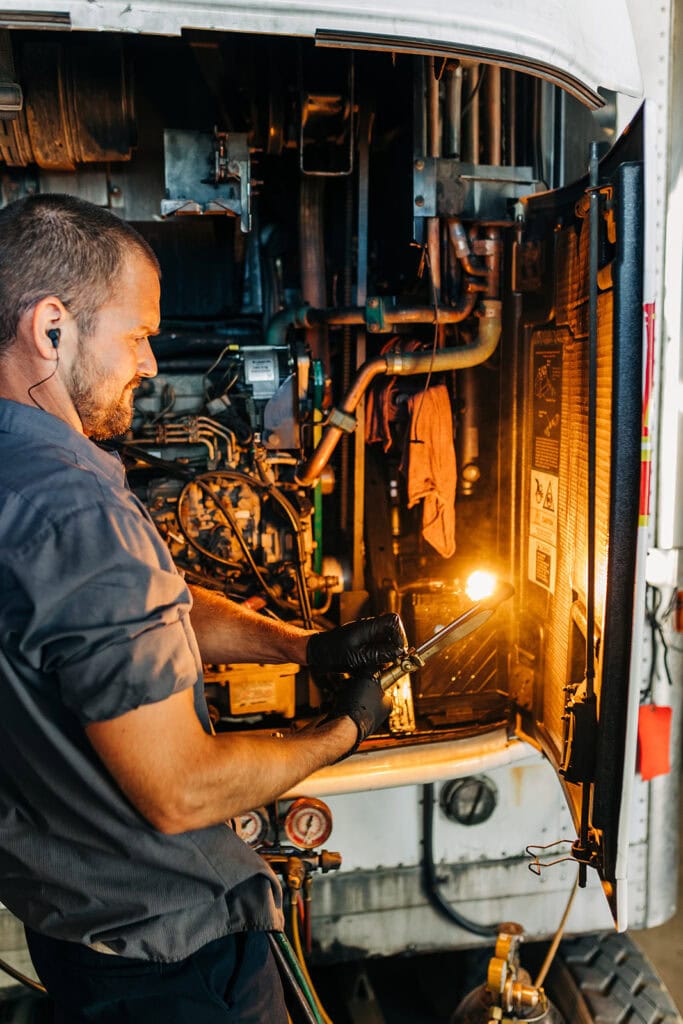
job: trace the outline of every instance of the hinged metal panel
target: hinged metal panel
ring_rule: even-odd
[[[465,0],[427,0],[417,6],[412,0],[391,0],[379,6],[366,4],[366,0],[273,0],[259,4],[221,0],[206,0],[200,5],[154,0],[144,3],[125,0],[72,0],[68,2],[39,0],[6,0],[0,19],[1,27],[25,27],[29,24],[70,24],[73,29],[175,35],[187,28],[308,37],[314,37],[320,45],[419,53],[440,53],[477,61],[495,61],[504,66],[531,72],[563,86],[589,106],[600,107],[599,86],[637,96],[641,91],[640,73],[626,0],[576,0],[571,4],[555,0],[540,5],[534,0],[519,0],[514,5],[485,0],[473,5]]]

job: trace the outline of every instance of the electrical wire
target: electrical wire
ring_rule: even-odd
[[[162,406],[159,412],[149,420],[149,425],[153,426],[161,422],[168,413],[172,412],[175,406],[177,398],[175,388],[167,382],[163,388],[161,398]],[[136,409],[140,410],[136,403]]]
[[[60,363],[59,351],[57,348],[56,355],[56,360],[54,369],[44,378],[30,386],[27,391],[28,396],[34,405],[42,411],[46,411],[44,409],[34,397],[32,393],[38,387],[52,379],[58,371]],[[58,338],[57,333],[54,338]]]
[[[429,252],[425,244],[422,254],[422,262],[427,268],[434,311],[435,320],[431,359],[424,387],[421,393],[418,406],[412,424],[410,443],[418,444],[423,443],[417,439],[417,429],[425,397],[430,385],[439,336],[438,297],[435,285]]]
[[[485,77],[488,65],[479,65],[479,76],[476,84],[470,93],[462,107],[461,113],[461,117],[465,115],[469,110],[473,102],[480,90]]]
[[[579,872],[577,871],[576,877],[558,928],[554,936],[545,958],[534,983],[534,987],[541,988],[556,954],[565,929],[566,924],[579,884]]]
[[[272,484],[268,485],[237,471],[218,471],[201,476],[205,478],[222,477],[245,484],[251,488],[263,490],[278,504],[291,523],[296,543],[297,557],[294,565],[302,620],[305,628],[312,628],[314,624],[314,617],[306,582],[304,568],[306,553],[304,547],[303,533],[299,517],[289,501]],[[113,440],[102,444],[105,449],[114,450],[122,454],[129,453],[140,461],[163,470],[172,476],[192,483],[201,478],[193,470],[156,456],[137,446]],[[292,607],[274,594],[262,577],[260,570],[257,565],[255,576],[266,592],[278,606],[290,611]],[[194,548],[207,557],[220,561],[220,557],[199,546],[184,528],[178,515],[179,526],[184,537]],[[219,509],[222,503],[214,493],[209,493]],[[236,530],[236,539],[246,545],[239,529]],[[179,498],[179,503],[186,489],[185,486]],[[229,523],[230,519],[227,514],[225,520]]]
[[[295,562],[295,570],[299,593],[299,600],[303,619],[306,624],[305,628],[311,628],[313,624],[313,616],[303,567],[305,563],[306,552],[304,548],[303,533],[299,516],[287,498],[272,484],[261,483],[243,474],[231,473],[224,471],[218,471],[210,475],[220,477],[228,477],[239,476],[251,486],[263,489],[280,507],[291,524],[297,548],[297,558]]]
[[[661,616],[658,614],[662,604],[663,595],[659,587],[647,583],[646,596],[646,620],[651,632],[651,655],[647,686],[641,692],[641,702],[646,702],[651,699],[657,667],[657,645],[661,643],[662,651],[662,663],[669,686],[673,686],[673,679],[668,658],[670,647],[664,632],[663,626],[672,613],[675,606],[676,594],[675,590],[673,598]],[[680,652],[681,648],[671,645],[675,651]]]
[[[232,343],[228,343],[221,351],[218,356],[203,375],[202,379],[202,383],[205,401],[209,400],[209,391],[210,383],[209,378],[211,373],[217,369],[226,353],[230,351],[233,347]],[[224,388],[222,393],[230,389],[239,377],[235,374],[227,388]],[[223,380],[225,379],[226,373],[224,373]]]
[[[268,582],[257,564],[237,522],[231,510],[222,500],[208,485],[200,475],[184,486],[178,499],[178,521],[184,536],[193,547],[207,557],[234,568],[235,563],[209,551],[192,538],[182,522],[180,512],[181,504],[192,486],[196,486],[211,499],[222,514],[236,539],[244,557],[252,572],[269,598],[279,605],[283,603]]]
[[[233,533],[249,567],[267,595],[280,608],[291,610],[291,605],[276,594],[257,564],[232,512],[220,498],[208,485],[207,480],[224,479],[242,484],[256,490],[264,491],[280,507],[291,524],[296,544],[297,556],[294,565],[301,615],[307,629],[313,626],[313,615],[304,570],[305,552],[303,548],[302,528],[298,515],[288,500],[271,484],[267,484],[236,471],[217,471],[194,476],[183,488],[178,499],[178,522],[184,537],[200,553],[221,563],[233,566],[233,563],[207,550],[189,535],[182,522],[181,505],[191,485],[195,484],[212,499],[216,507],[220,510]]]

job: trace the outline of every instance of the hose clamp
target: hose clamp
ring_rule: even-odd
[[[357,421],[354,415],[345,412],[337,408],[333,408],[330,413],[328,419],[328,424],[342,430],[344,433],[353,433],[357,427]]]

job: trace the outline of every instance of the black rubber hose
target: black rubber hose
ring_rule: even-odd
[[[261,489],[278,504],[291,523],[297,547],[297,556],[295,563],[300,608],[305,628],[313,628],[313,617],[306,582],[304,569],[305,551],[303,545],[301,524],[299,518],[291,504],[277,489],[274,485],[262,482],[237,471],[216,470],[193,477],[193,481],[206,491],[205,480],[211,478],[223,478],[244,483],[253,489]],[[263,580],[237,527],[233,522],[231,514],[225,509],[223,504],[212,492],[208,491],[209,495],[223,513],[234,532],[250,567],[265,590],[280,607],[289,608],[288,604],[272,595],[267,585]],[[178,499],[178,505],[187,488],[188,484]],[[193,541],[187,538],[193,546],[198,547]]]
[[[433,847],[434,785],[430,783],[423,786],[423,845],[422,878],[424,891],[430,903],[438,913],[462,929],[483,937],[496,938],[499,930],[496,925],[485,925],[470,920],[455,910],[442,894],[434,860]]]
[[[321,1019],[316,1008],[314,1009],[308,997],[306,984],[300,969],[293,955],[288,948],[288,944],[283,933],[275,933],[269,932],[268,937],[272,953],[283,983],[283,988],[286,981],[297,1004],[297,1008],[307,1024],[321,1024]]]
[[[311,628],[313,624],[313,616],[305,576],[304,567],[305,553],[303,547],[301,524],[297,515],[289,501],[271,484],[264,483],[238,471],[216,471],[202,474],[176,463],[153,455],[145,449],[128,443],[110,439],[99,446],[105,449],[115,451],[122,455],[128,454],[149,465],[157,468],[171,476],[190,482],[197,482],[203,487],[201,482],[207,477],[224,477],[264,491],[278,503],[292,524],[297,548],[297,557],[295,564],[300,609],[305,628]],[[247,562],[264,590],[278,606],[289,610],[289,605],[274,596],[248,553],[244,550],[242,534],[234,527],[237,541],[242,547]],[[181,531],[188,543],[202,554],[219,562],[223,561],[199,546],[188,535],[182,522],[179,505],[186,488],[180,494],[178,506],[178,520]],[[210,494],[214,501],[224,514],[229,524],[230,519],[215,496]]]

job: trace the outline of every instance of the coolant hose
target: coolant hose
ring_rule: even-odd
[[[306,981],[310,993],[323,1020],[324,1024],[332,1024],[331,1019],[325,1010],[316,991],[307,968],[300,938],[300,933],[298,917],[298,906],[296,900],[291,900],[291,916],[290,920],[292,937],[294,949],[297,958],[303,975]]]
[[[325,1024],[319,1012],[317,1004],[308,986],[298,960],[284,932],[269,932],[269,939],[274,958],[284,981],[285,979],[299,1000],[298,1004],[305,1016],[307,1024]]]
[[[423,786],[423,848],[422,877],[424,892],[434,909],[448,920],[462,929],[483,937],[497,938],[499,928],[495,925],[486,925],[475,922],[465,917],[452,907],[442,894],[434,860],[433,849],[434,785],[430,783]]]

